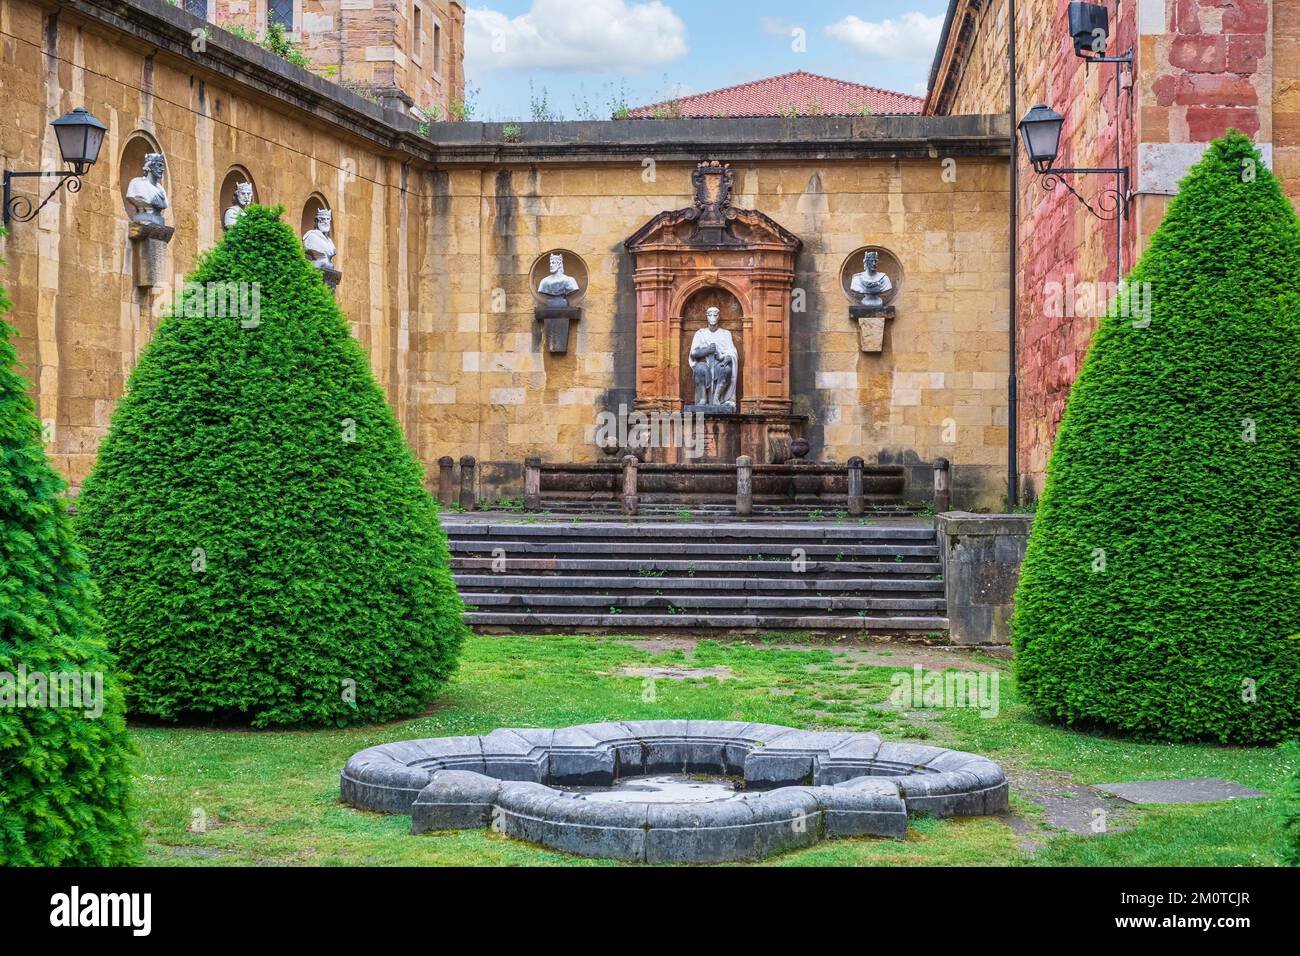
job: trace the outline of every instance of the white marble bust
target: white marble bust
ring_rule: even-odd
[[[316,215],[316,228],[305,233],[302,240],[307,257],[317,269],[334,269],[333,259],[337,252],[335,244],[330,237],[332,229],[332,211],[328,209],[319,209]]]
[[[539,285],[538,292],[553,299],[565,299],[579,291],[579,282],[564,272],[563,254],[559,253],[552,253],[549,258],[549,274]]]
[[[166,170],[165,157],[160,153],[150,153],[145,156],[142,176],[131,179],[126,192],[126,200],[136,209],[131,221],[142,223],[165,225],[163,213],[168,207],[168,196],[161,182]]]
[[[861,303],[864,306],[880,307],[884,304],[883,297],[892,291],[893,287],[889,276],[877,270],[878,260],[878,252],[868,251],[864,257],[865,271],[857,274],[853,277],[850,289],[852,293],[863,296]]]
[[[720,310],[714,306],[706,310],[707,326],[697,331],[693,339],[689,355],[689,364],[693,371],[697,405],[736,407],[735,401],[738,355],[731,333],[727,330],[719,327]]]
[[[253,199],[253,185],[250,181],[235,184],[234,199],[234,204],[225,210],[223,218],[223,225],[226,230],[231,229]]]

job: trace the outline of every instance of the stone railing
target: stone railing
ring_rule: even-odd
[[[526,511],[542,511],[544,503],[620,503],[626,513],[635,514],[640,504],[716,505],[734,503],[738,515],[751,515],[754,504],[791,504],[847,511],[852,517],[864,514],[869,504],[902,504],[908,477],[904,466],[866,464],[862,458],[854,457],[845,464],[793,461],[783,464],[757,464],[743,456],[733,464],[717,463],[679,464],[646,463],[629,456],[586,463],[544,463],[537,456],[525,460],[523,506]],[[477,511],[478,461],[469,455],[458,461],[447,455],[439,460],[437,497],[442,506]],[[933,503],[936,514],[951,507],[950,463],[941,457],[933,463]]]

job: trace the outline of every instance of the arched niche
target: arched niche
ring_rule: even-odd
[[[857,305],[863,296],[852,293],[851,286],[854,276],[865,269],[864,260],[866,253],[874,251],[877,255],[877,270],[889,276],[892,284],[892,290],[881,298],[885,305],[891,305],[898,296],[905,283],[905,275],[901,263],[893,252],[882,246],[871,245],[858,248],[843,263],[840,272],[840,282],[842,290],[850,304]]]
[[[238,183],[248,182],[253,184],[253,203],[262,203],[263,201],[255,179],[246,167],[240,165],[234,165],[229,170],[223,180],[217,195],[217,222],[222,224],[225,211],[235,203],[235,188]]]
[[[706,311],[714,306],[720,310],[719,327],[730,332],[737,351],[738,359],[736,369],[737,381],[735,394],[739,403],[746,396],[744,371],[745,365],[744,311],[739,300],[731,291],[718,285],[707,285],[688,295],[681,308],[681,334],[679,350],[679,366],[681,370],[681,399],[684,406],[695,403],[695,384],[689,358],[690,347],[696,333],[707,325]]]
[[[542,281],[550,275],[550,256],[554,254],[562,256],[565,273],[574,279],[578,285],[578,290],[568,297],[569,304],[575,306],[581,303],[587,292],[589,281],[589,269],[583,258],[571,250],[556,248],[546,252],[535,260],[529,271],[529,287],[536,304],[545,305],[549,299],[538,291]]]
[[[119,195],[128,220],[135,212],[135,208],[125,199],[130,182],[143,174],[144,159],[147,154],[164,152],[154,136],[142,130],[136,130],[129,135],[121,153],[119,164]],[[168,185],[164,179],[164,189]]]
[[[319,192],[313,192],[304,204],[299,227],[299,236],[303,235],[316,227],[316,216],[319,211],[332,209],[327,199]],[[332,238],[337,246],[339,242],[339,223],[336,218],[332,220]]]

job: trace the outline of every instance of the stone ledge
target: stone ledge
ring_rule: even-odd
[[[1034,515],[1030,514],[987,514],[957,511],[941,513],[935,516],[936,526],[942,531],[950,535],[1028,535],[1031,530]]]

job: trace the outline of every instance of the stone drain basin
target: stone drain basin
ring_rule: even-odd
[[[359,809],[412,815],[412,833],[487,827],[514,837],[580,856],[652,863],[707,863],[751,859],[811,845],[828,838],[862,836],[905,838],[908,813],[938,817],[984,815],[1008,812],[1008,783],[999,765],[981,756],[934,747],[887,742],[872,734],[803,731],[776,725],[718,721],[661,720],[595,724],[561,729],[501,729],[487,735],[397,742],[360,751],[349,760],[341,774],[341,800]]]

